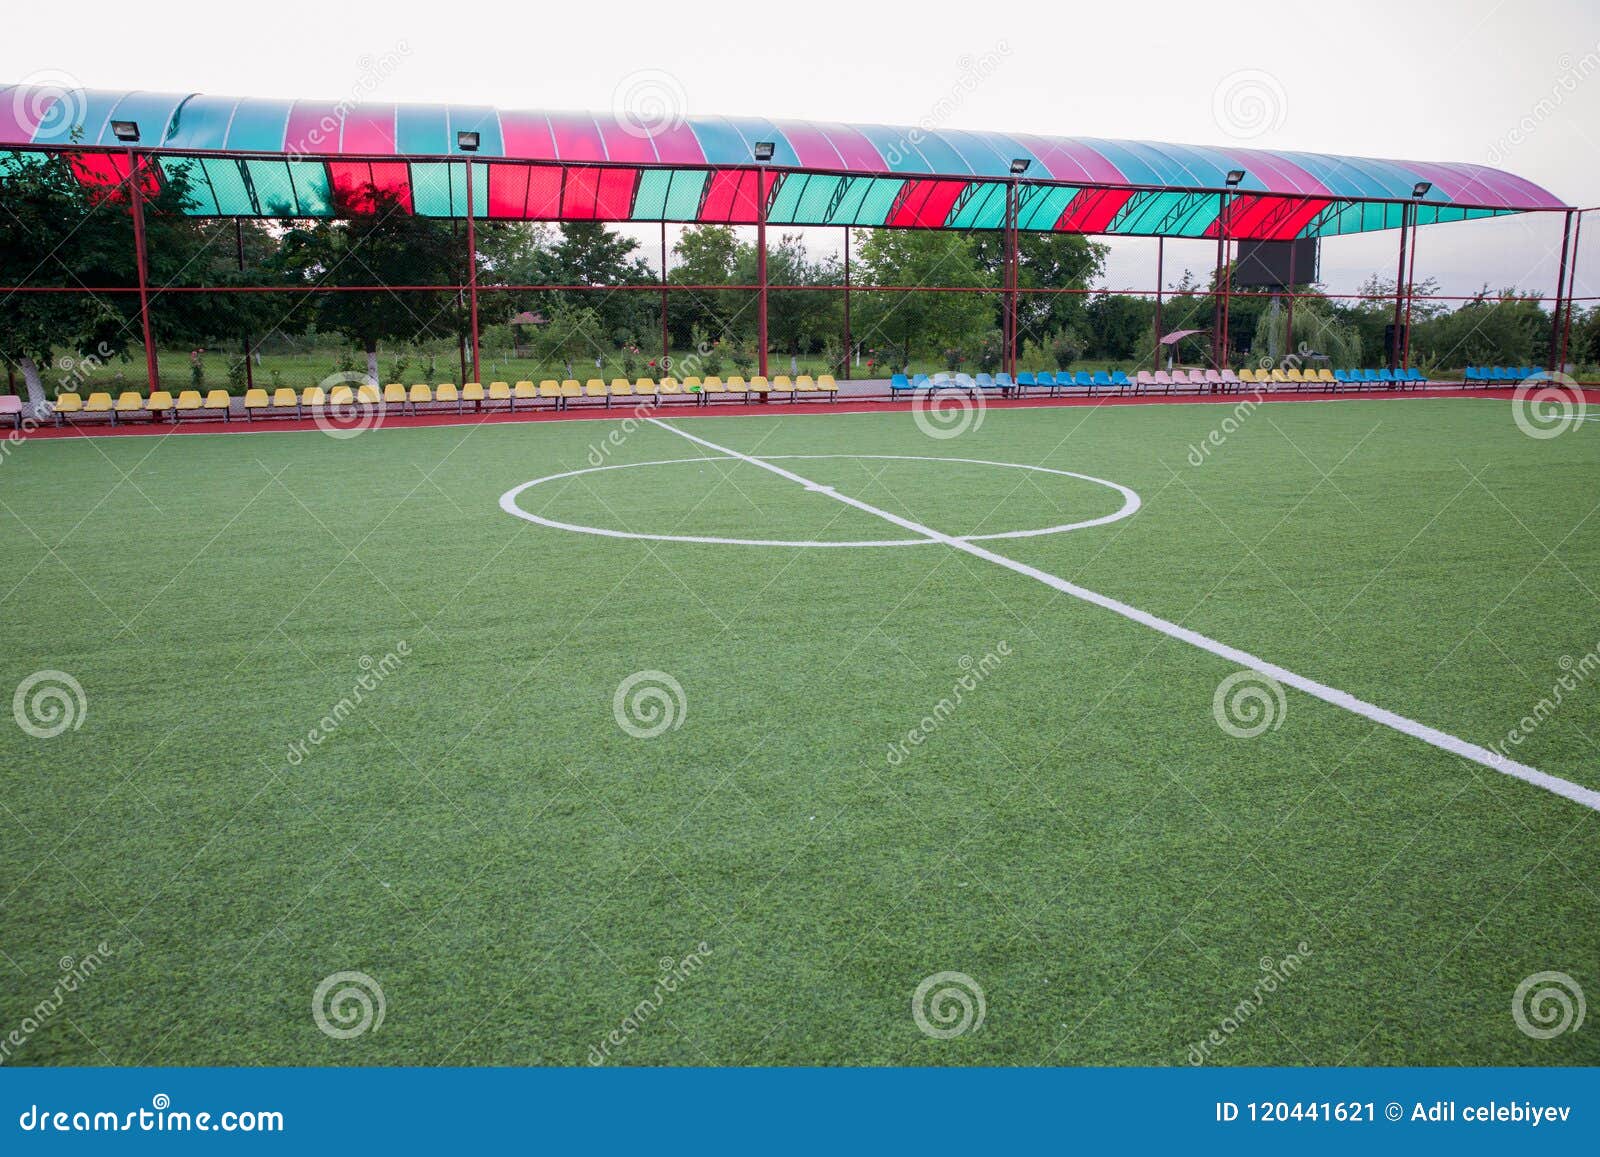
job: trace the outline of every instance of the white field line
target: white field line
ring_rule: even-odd
[[[696,444],[766,470],[816,492],[922,536],[1027,577],[1243,667],[1248,668],[1347,711],[1505,775],[1512,776],[1600,813],[1600,792],[1547,773],[1378,706],[1159,617],[973,543],[943,533],[817,483],[767,461],[730,449],[651,417],[646,421]]]

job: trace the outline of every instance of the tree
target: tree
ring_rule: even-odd
[[[334,219],[296,223],[283,237],[276,264],[292,281],[310,286],[394,286],[462,283],[466,256],[463,240],[454,235],[449,223],[408,213],[393,191],[370,183],[335,191]],[[398,291],[385,288],[375,291],[341,291],[315,294],[314,314],[318,328],[339,331],[365,351],[368,377],[378,381],[378,348],[384,342],[418,342],[445,335],[457,340],[464,328],[461,294],[454,291]]]
[[[860,294],[856,325],[857,337],[866,343],[881,342],[899,347],[898,365],[905,365],[915,352],[935,353],[978,340],[993,323],[992,302],[975,293],[874,292]],[[972,237],[957,232],[882,229],[857,231],[863,285],[930,287],[942,285],[993,287],[994,276],[980,265]]]
[[[1020,289],[1064,288],[1084,290],[1102,273],[1109,247],[1079,234],[1026,231],[1018,234],[1018,284]],[[1018,294],[1017,312],[1019,337],[1041,338],[1060,328],[1085,328],[1085,295],[1076,293],[1060,294]],[[988,231],[973,233],[977,263],[997,285],[1003,282],[1006,251],[1004,233]],[[996,326],[1004,327],[1004,298],[995,301]]]

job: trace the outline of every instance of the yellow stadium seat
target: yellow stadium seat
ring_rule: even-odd
[[[747,389],[745,379],[739,375],[730,375],[726,383],[725,392],[743,395],[747,394]]]
[[[765,394],[770,393],[771,387],[767,378],[762,375],[754,375],[748,381],[748,392],[758,394]]]
[[[586,397],[602,399],[609,406],[609,396],[607,392],[606,383],[603,379],[596,378],[586,380],[583,390]]]
[[[248,419],[254,411],[267,409],[270,404],[269,397],[266,390],[261,388],[253,388],[247,390],[244,397],[244,408]]]
[[[459,413],[463,407],[460,392],[454,383],[438,384],[433,393],[434,400],[443,404],[456,404]]]
[[[327,403],[326,391],[320,385],[305,388],[301,393],[300,402],[302,409],[314,410],[325,408]]]
[[[664,396],[669,395],[681,395],[683,391],[680,384],[676,378],[669,376],[665,376],[660,379],[659,384],[659,393]]]
[[[1288,381],[1286,374],[1282,369],[1275,368],[1271,371],[1271,375],[1270,379],[1273,383],[1282,384]]]
[[[220,409],[223,413],[227,421],[232,409],[232,396],[224,389],[214,389],[207,392],[204,403],[204,409]]]
[[[159,420],[159,414],[173,411],[175,405],[173,397],[169,391],[158,390],[152,392],[146,404],[153,417]]]
[[[1254,372],[1250,367],[1244,367],[1239,370],[1238,375],[1241,381],[1245,383],[1255,384],[1256,380]]]
[[[356,388],[355,401],[362,405],[377,405],[382,401],[382,396],[376,384],[368,383],[362,383]]]
[[[61,424],[61,415],[68,413],[80,413],[83,408],[83,400],[80,394],[73,392],[66,392],[58,394],[53,407],[57,420],[56,425]]]
[[[298,411],[298,396],[292,388],[276,388],[272,395],[272,408],[277,409],[289,408]]]
[[[485,395],[484,388],[481,383],[465,383],[461,391],[461,402],[464,409],[465,403],[472,403],[481,410]]]
[[[837,403],[839,388],[832,374],[820,374],[817,379],[817,390],[829,393],[832,397],[832,400]]]
[[[611,396],[632,396],[633,392],[632,384],[625,378],[613,378],[609,385],[609,392]]]
[[[511,387],[508,383],[502,381],[491,383],[488,388],[487,399],[491,401],[505,401],[510,409],[515,409],[515,400]]]
[[[1301,371],[1298,367],[1290,367],[1286,372],[1286,377],[1287,381],[1298,384],[1304,381]]]
[[[1317,370],[1317,379],[1319,383],[1333,385],[1337,385],[1337,380],[1329,368],[1324,367]]]
[[[174,423],[180,420],[181,413],[200,410],[204,404],[201,394],[195,389],[179,391],[173,410]]]
[[[533,401],[540,397],[544,396],[543,383],[536,387],[532,381],[526,380],[520,380],[513,386],[513,397],[512,408],[515,409],[515,402],[519,400],[526,400]]]
[[[791,378],[786,375],[777,375],[772,378],[771,389],[773,393],[789,393],[792,401],[795,392]]]
[[[137,391],[125,391],[120,393],[115,403],[113,414],[113,422],[114,424],[118,415],[138,414],[145,412],[145,399]]]
[[[411,386],[406,397],[415,413],[417,405],[431,403],[434,399],[433,388],[425,383],[418,383]]]
[[[348,385],[337,385],[332,388],[329,395],[329,405],[335,407],[348,407],[354,404],[354,389]]]
[[[708,375],[703,378],[702,385],[702,392],[708,394],[722,391],[724,387],[720,376],[714,375]]]
[[[113,400],[108,392],[91,392],[81,408],[84,413],[111,413],[113,409]]]
[[[657,394],[657,385],[653,378],[641,377],[635,380],[634,389],[636,394],[653,396]]]
[[[529,393],[527,397],[551,400],[554,408],[559,408],[561,404],[561,383],[554,379],[542,379],[538,385],[536,393]]]
[[[690,375],[685,377],[682,381],[684,392],[689,393],[698,394],[702,392],[703,388],[702,378]]]
[[[407,390],[403,384],[391,383],[384,386],[382,398],[385,405],[398,405],[403,408],[407,400]]]
[[[581,383],[575,379],[570,378],[561,380],[559,390],[563,403],[570,399],[581,397],[583,392]]]
[[[805,374],[799,374],[795,380],[795,385],[798,392],[816,392],[817,388],[816,382],[812,376]]]

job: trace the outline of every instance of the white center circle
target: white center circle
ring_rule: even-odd
[[[739,459],[712,456],[594,466],[549,475],[520,484],[501,495],[500,506],[508,514],[550,528],[611,538],[724,545],[779,547],[884,547],[926,545],[938,541],[923,537],[875,540],[795,540],[742,538],[633,532],[569,523],[535,514],[519,506],[516,498],[525,491],[544,484],[610,471],[707,462],[735,462]],[[1141,500],[1134,490],[1114,482],[1084,474],[1035,465],[951,457],[863,454],[811,454],[807,455],[762,455],[763,460],[864,460],[951,463],[1027,471],[1076,479],[1112,489],[1123,497],[1122,507],[1110,514],[1091,519],[1031,529],[950,537],[966,542],[1034,537],[1064,533],[1116,522],[1131,516],[1141,507]]]

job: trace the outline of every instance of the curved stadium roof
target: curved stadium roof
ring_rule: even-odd
[[[0,148],[52,147],[73,150],[74,169],[85,183],[114,183],[128,173],[110,122],[138,121],[143,149],[158,150],[163,171],[188,171],[198,216],[329,216],[340,191],[353,196],[368,183],[392,191],[409,211],[434,216],[466,215],[465,167],[455,141],[458,130],[479,132],[473,213],[493,219],[754,223],[758,216],[753,144],[772,141],[767,220],[770,224],[965,229],[1002,227],[1012,159],[1031,162],[1019,191],[1018,225],[1023,230],[1192,237],[1217,236],[1220,189],[1230,168],[1247,172],[1229,208],[1229,237],[1283,240],[1397,227],[1416,182],[1432,183],[1416,219],[1424,223],[1567,207],[1551,193],[1511,173],[1475,164],[1384,160],[1246,148],[710,116],[645,127],[609,114],[497,110],[481,106],[381,104],[0,86]]]

